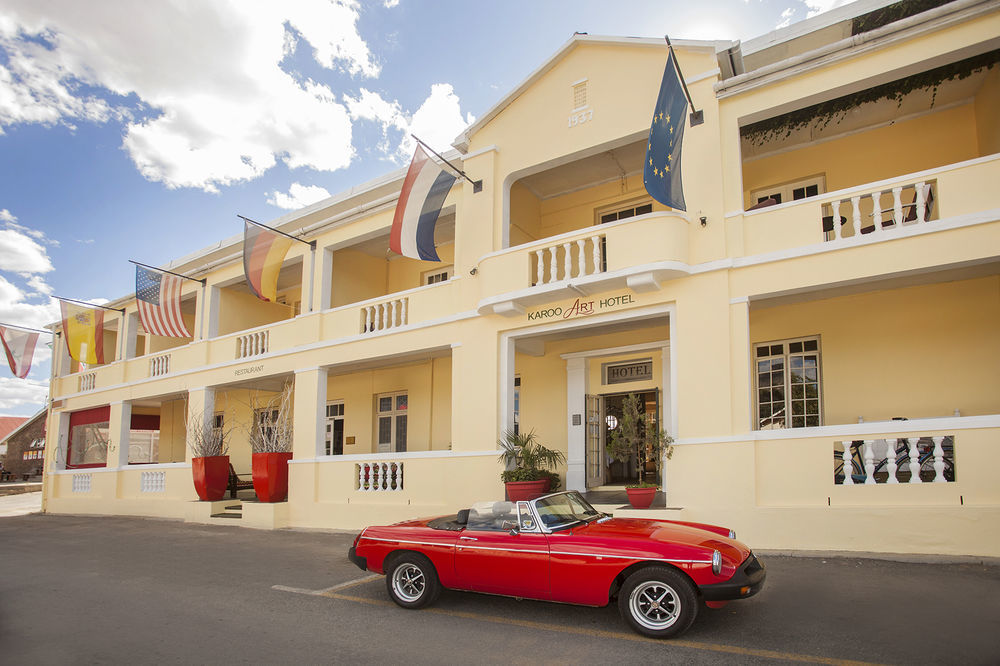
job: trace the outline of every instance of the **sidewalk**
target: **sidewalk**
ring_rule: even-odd
[[[40,490],[0,496],[0,518],[25,515],[38,512],[41,510],[42,491]],[[26,485],[41,485],[39,484],[23,484]]]

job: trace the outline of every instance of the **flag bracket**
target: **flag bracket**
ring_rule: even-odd
[[[691,127],[696,126],[704,123],[704,114],[703,110],[696,110],[678,61],[675,53],[674,55],[673,47],[668,36],[665,35],[665,40],[669,50],[674,56],[673,61],[677,74],[682,86],[683,91],[691,107],[692,111],[689,116],[689,121]]]
[[[136,265],[162,273],[173,275],[187,280],[201,283],[203,286],[207,284],[207,279],[203,278],[194,278],[174,272],[165,269],[159,268],[139,262],[129,259],[128,261]]]
[[[118,312],[124,315],[127,311],[123,308],[115,308],[93,303],[73,299],[54,296],[57,300],[70,302],[91,308],[100,308],[106,310]]]
[[[308,241],[298,237],[289,234],[274,228],[255,221],[237,213],[237,216],[246,222],[262,228],[267,229],[273,232],[304,244],[309,245],[312,249],[316,249],[317,245],[317,240]]]
[[[427,144],[413,134],[409,135],[422,146],[431,152],[440,160],[447,165],[459,175],[473,185],[473,193],[478,193],[482,191],[483,187],[483,181],[481,180],[473,181],[465,172],[454,165]]]
[[[704,123],[704,114],[703,110],[697,110],[690,113],[689,118],[689,122],[691,126],[699,125]]]

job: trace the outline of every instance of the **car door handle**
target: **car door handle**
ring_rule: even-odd
[[[459,537],[460,540],[473,541],[477,541],[478,539],[473,537],[463,536]]]

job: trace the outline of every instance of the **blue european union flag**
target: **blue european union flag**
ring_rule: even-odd
[[[643,176],[646,190],[656,201],[675,209],[686,211],[681,179],[681,150],[688,105],[673,59],[673,53],[669,52],[651,124]]]

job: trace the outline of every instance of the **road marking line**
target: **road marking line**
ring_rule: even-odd
[[[375,574],[361,578],[349,581],[327,588],[316,590],[278,585],[273,585],[271,589],[282,591],[315,596],[328,596],[332,592],[356,586],[383,577],[380,575]]]
[[[824,664],[832,666],[871,666],[873,662],[868,662],[791,653],[769,650],[673,639],[668,642],[631,633],[624,633],[594,629],[584,629],[531,621],[437,608],[427,608],[422,611],[452,617],[482,621],[534,629],[602,638],[606,638],[648,643],[660,645],[681,647],[698,650],[805,663]],[[395,608],[396,604],[387,600],[353,596],[327,591],[321,594],[329,598],[371,605]],[[379,576],[374,576],[351,583],[356,585]]]

